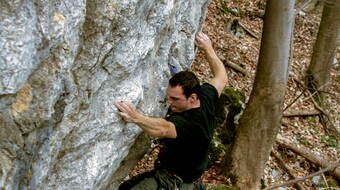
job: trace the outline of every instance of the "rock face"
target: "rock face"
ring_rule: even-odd
[[[170,66],[175,66],[180,70],[188,68],[193,61],[195,55],[193,42],[195,33],[200,29],[209,0],[36,0],[16,0],[8,1],[0,0],[0,157],[0,189],[30,189],[34,190],[65,189],[116,189],[119,181],[136,162],[148,140],[137,126],[130,124],[126,125],[117,114],[114,102],[124,100],[133,102],[142,113],[154,116],[164,116],[167,106],[159,102],[165,99],[165,91],[170,74]]]

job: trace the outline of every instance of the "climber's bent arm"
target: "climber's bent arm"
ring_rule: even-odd
[[[173,123],[166,120],[162,118],[155,118],[146,116],[137,112],[135,107],[132,103],[128,102],[120,102],[115,104],[116,106],[119,110],[119,115],[127,122],[135,123],[136,124],[141,128],[148,134],[151,136],[155,137],[168,138],[176,138],[177,136],[175,125]]]
[[[212,42],[211,41],[207,35],[201,32],[199,32],[196,36],[195,42],[197,46],[203,50],[205,52],[206,58],[208,62],[213,75],[213,78],[208,82],[212,85],[217,89],[218,93],[219,96],[223,90],[228,82],[228,79],[226,71],[224,65],[218,57],[212,46]]]

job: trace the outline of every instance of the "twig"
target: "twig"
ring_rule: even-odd
[[[334,93],[328,91],[322,90],[317,91],[319,92],[331,95],[332,96],[336,97],[338,96]],[[338,97],[337,99],[339,99]]]
[[[296,183],[297,182],[305,180],[317,175],[321,174],[333,169],[334,168],[338,167],[340,164],[340,162],[338,162],[334,164],[329,166],[329,167],[322,169],[317,172],[311,174],[301,178],[299,178],[292,180],[289,181],[281,184],[275,185],[261,190],[270,190],[280,187],[285,186]]]
[[[319,105],[313,97],[311,92],[309,91],[307,91],[310,95],[312,99],[314,105],[316,109],[318,109],[327,119],[329,123],[329,126],[332,127],[334,132],[336,136],[340,137],[340,133],[337,128],[336,128],[332,122],[332,121],[328,113],[324,110]],[[298,80],[294,79],[294,81],[298,83],[300,85],[305,89],[309,89],[307,87]],[[329,133],[329,131],[328,127],[326,123],[321,122],[325,129],[325,131]],[[325,84],[321,86],[316,90],[316,91],[320,90]],[[323,117],[321,115],[320,117],[321,121],[323,121]]]
[[[303,95],[306,90],[305,88],[304,91],[300,94],[298,95],[300,96],[298,96],[288,105],[283,109],[283,112],[289,108],[291,106]]]
[[[283,111],[284,111],[286,110],[296,102],[308,89],[309,88],[304,88],[306,87],[299,82],[302,87],[303,85],[303,92],[293,100],[290,104],[285,107]],[[325,85],[324,83],[324,85],[320,86],[317,91],[313,93],[313,94],[302,100],[303,101],[305,101],[314,96],[319,90],[320,89]],[[295,81],[297,81],[296,79]]]
[[[316,92],[311,93],[309,90],[309,94],[311,94],[306,98],[302,101],[305,101],[309,99],[309,98],[313,98],[316,94],[319,95],[318,93],[322,91],[320,90],[329,82],[326,82],[326,83],[322,85],[316,90],[314,91]],[[304,88],[306,90],[309,88]]]
[[[302,111],[298,111],[285,113],[284,112],[283,117],[298,117],[303,116],[301,117],[308,116],[313,116],[321,114],[321,112],[317,110],[307,110],[309,111],[304,110]]]
[[[279,154],[274,152],[273,150],[271,153],[275,158],[276,158],[278,162],[281,166],[284,171],[286,171],[287,175],[288,173],[290,177],[294,179],[296,178],[293,173],[291,168],[288,167],[285,163],[282,158]],[[299,190],[303,190],[306,188],[302,187],[304,186],[298,183],[295,184],[297,189]]]
[[[259,37],[253,32],[243,25],[241,22],[237,20],[237,24],[241,27],[249,34],[256,39],[259,39]],[[224,9],[219,6],[216,7],[221,10],[223,13],[227,13],[225,9]]]
[[[330,126],[334,129],[332,130],[336,135],[336,136],[340,137],[340,133],[336,127],[334,126],[328,113],[329,112],[327,112],[320,107],[313,97],[312,96],[312,100],[314,104],[314,105],[316,108],[317,109],[321,112],[322,112],[323,115],[325,115],[329,123],[329,127]],[[327,124],[325,124],[325,128],[328,129]]]
[[[227,13],[227,11],[221,7],[219,6],[216,7],[221,10],[223,13]]]
[[[314,1],[317,1],[315,0],[307,0],[301,7],[296,10],[296,12],[304,11],[303,10],[304,8],[308,6],[308,5]]]
[[[333,128],[333,130],[332,130],[336,135],[336,136],[340,137],[340,133],[337,128],[336,128],[332,122],[331,118],[328,112],[327,112],[318,104],[313,96],[309,90],[308,92],[310,95],[316,109],[317,109],[321,112],[322,112],[323,115],[326,116],[327,120],[323,122],[326,122],[323,124],[327,132],[329,130],[328,127],[329,126]],[[325,84],[319,87],[316,92],[318,92],[326,83]],[[321,116],[321,121],[323,121],[323,116],[322,118]],[[328,121],[329,125],[327,125],[327,122]]]
[[[319,92],[320,91],[315,91],[315,92],[309,95],[309,96],[302,100],[303,101],[305,101],[313,97],[315,97],[313,96]]]
[[[239,26],[240,26],[248,33],[253,37],[256,39],[259,39],[258,36],[248,29],[239,21],[238,22]]]
[[[248,72],[244,69],[238,65],[229,61],[225,60],[224,61],[223,63],[228,66],[237,71],[242,73],[243,75],[248,76],[249,76]]]
[[[322,176],[324,180],[327,187],[329,188],[329,186],[326,178],[323,172]]]

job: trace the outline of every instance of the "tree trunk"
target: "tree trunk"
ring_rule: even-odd
[[[260,189],[260,180],[262,175],[273,144],[277,135],[282,114],[282,109],[286,84],[287,82],[291,43],[294,20],[294,1],[288,0],[271,0],[267,1],[262,40],[258,66],[253,90],[246,108],[240,119],[236,134],[235,143],[231,155],[232,160],[230,173],[236,181],[236,185],[243,190],[256,190]]]
[[[323,10],[322,17],[316,42],[314,46],[311,62],[307,71],[306,80],[308,88],[312,91],[314,91],[318,89],[322,90],[325,86],[329,79],[330,72],[337,48],[340,36],[340,0],[330,0],[324,2],[324,6]]]

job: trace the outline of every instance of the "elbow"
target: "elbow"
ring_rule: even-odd
[[[170,122],[166,122],[163,126],[156,128],[158,129],[148,130],[144,130],[147,134],[153,137],[160,138],[166,138],[175,139],[177,136],[175,125]]]
[[[175,139],[177,137],[176,133],[171,132],[170,130],[163,129],[161,130],[151,132],[147,132],[150,136],[158,138],[166,138]]]
[[[148,131],[144,130],[144,132],[146,132],[149,136],[157,138],[161,138],[164,137],[164,132],[160,130],[154,131]]]
[[[216,76],[217,81],[219,81],[219,83],[226,85],[228,82],[228,77],[225,67],[221,67],[218,71],[215,76]]]
[[[159,137],[174,139],[177,137],[177,134],[175,125],[171,122],[167,122],[164,127],[162,127],[160,131],[160,135]]]
[[[227,74],[225,72],[225,75],[222,80],[222,81],[225,87],[227,85],[229,81],[228,78]]]
[[[221,73],[219,79],[220,83],[224,86],[226,86],[228,83],[228,77],[226,73]]]

